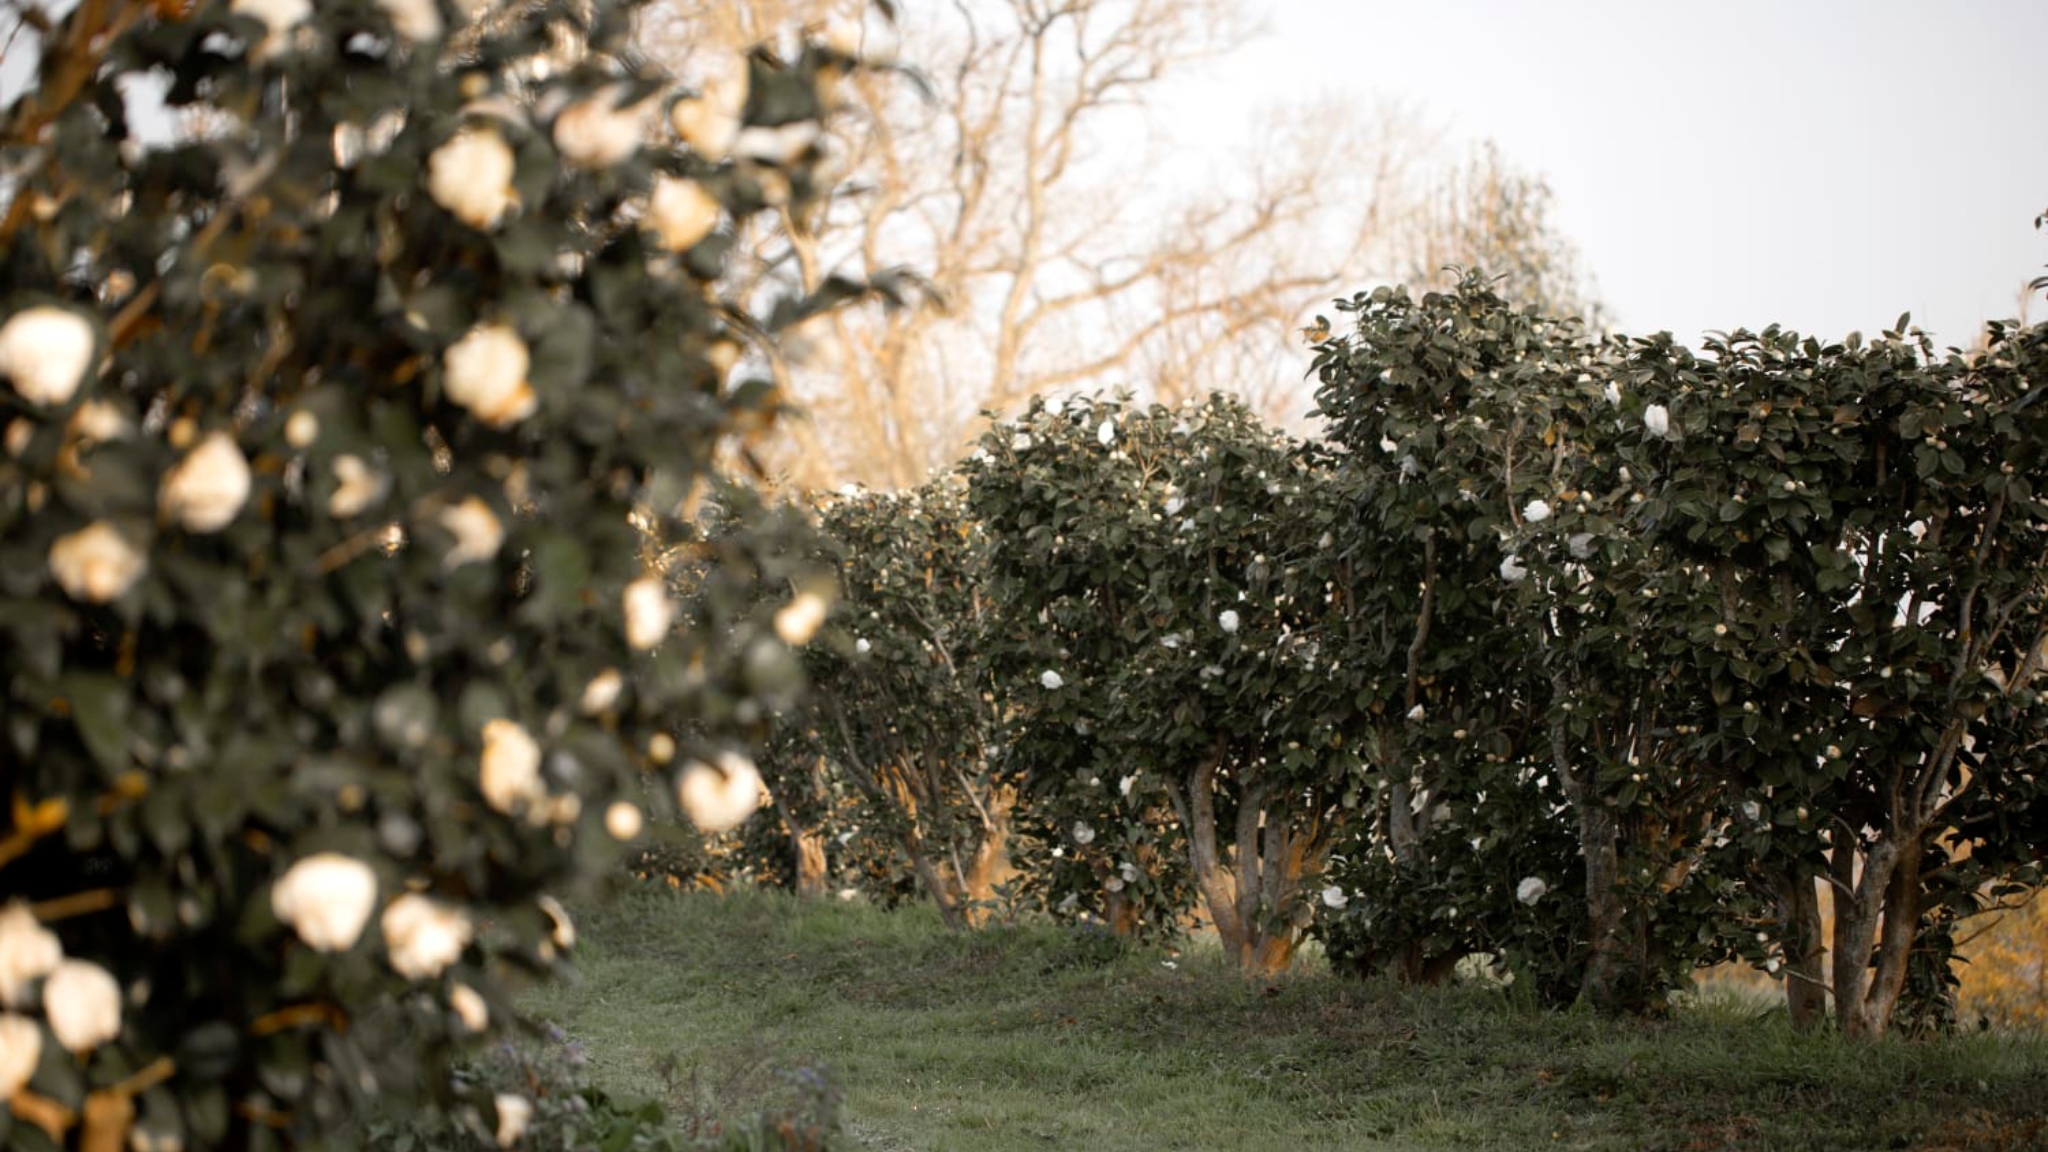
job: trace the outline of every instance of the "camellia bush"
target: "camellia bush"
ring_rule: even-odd
[[[561,965],[575,933],[560,901],[585,894],[643,827],[643,776],[706,827],[732,824],[759,804],[760,781],[738,740],[800,682],[799,630],[776,625],[793,591],[696,598],[680,629],[676,542],[690,542],[693,496],[740,431],[773,421],[773,326],[719,289],[734,230],[752,213],[822,193],[812,176],[823,80],[855,64],[827,47],[734,60],[727,82],[701,92],[679,87],[628,51],[631,5],[555,2],[460,6],[413,0],[87,3],[43,20],[38,74],[0,118],[6,201],[0,224],[0,792],[0,1145],[113,1149],[320,1146],[358,1104],[449,1092],[446,1059],[509,1021],[507,979]],[[532,1102],[501,1092],[465,1101],[467,1122],[502,1145],[517,1141]],[[763,302],[760,316],[794,322],[828,301]]]

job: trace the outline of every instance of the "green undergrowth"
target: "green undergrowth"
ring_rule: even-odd
[[[525,1004],[582,1044],[592,1082],[616,1096],[656,1098],[683,1124],[709,1116],[773,1112],[793,1084],[825,1078],[844,1107],[833,1147],[941,1152],[1028,1149],[1662,1149],[1686,1152],[1743,1149],[2018,1149],[2048,1147],[2048,1042],[1985,1034],[1862,1045],[1790,1032],[1779,1015],[1733,1000],[1708,1000],[1663,1021],[1620,1021],[1533,1009],[1507,989],[1469,985],[1428,990],[1347,981],[1316,971],[1263,982],[1238,978],[1213,954],[1128,949],[1099,932],[1039,924],[951,933],[923,908],[892,911],[749,891],[721,897],[642,890],[582,913],[578,979],[534,990]]]

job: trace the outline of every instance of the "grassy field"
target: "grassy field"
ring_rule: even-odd
[[[683,1120],[792,1100],[823,1075],[843,1096],[844,1135],[834,1147],[955,1152],[1061,1149],[1613,1149],[1984,1150],[2048,1148],[2048,1041],[1990,1034],[1856,1046],[1793,1034],[1768,1012],[1730,1001],[1691,1007],[1667,1022],[1621,1022],[1533,1010],[1499,988],[1463,987],[1421,992],[1306,973],[1271,982],[1242,981],[1211,955],[1123,949],[1102,935],[1044,925],[950,934],[923,908],[894,912],[752,892],[722,897],[646,890],[580,916],[579,981],[534,990],[525,1003],[581,1045],[592,1081],[614,1094],[658,1098]]]

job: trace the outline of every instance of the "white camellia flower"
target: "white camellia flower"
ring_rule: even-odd
[[[436,40],[441,37],[443,29],[442,18],[435,0],[378,0],[378,4],[391,20],[395,31],[402,37],[415,43]]]
[[[737,752],[725,751],[714,757],[716,765],[693,760],[681,772],[677,784],[679,802],[684,811],[701,831],[715,834],[738,827],[760,806],[763,786],[758,770],[752,760]]]
[[[537,399],[527,379],[530,363],[529,349],[513,327],[501,322],[475,326],[443,354],[444,386],[449,399],[467,409],[487,425],[502,430],[532,414],[537,408]]]
[[[736,69],[733,76],[717,78],[707,82],[698,96],[677,101],[670,111],[670,122],[677,135],[697,155],[713,163],[722,162],[731,154],[741,129],[741,114],[748,94],[744,68]]]
[[[1753,823],[1761,821],[1762,816],[1762,808],[1755,800],[1745,800],[1741,805],[1741,810],[1746,819]]]
[[[616,668],[606,668],[593,676],[584,689],[579,702],[580,711],[586,715],[598,715],[610,709],[616,702],[623,691],[624,683],[622,675]]]
[[[508,210],[517,206],[520,200],[512,184],[516,166],[513,151],[495,128],[469,127],[457,133],[427,157],[427,188],[434,202],[472,228],[486,231],[496,227]]]
[[[1321,893],[1322,903],[1327,907],[1333,909],[1341,909],[1348,904],[1348,896],[1340,886],[1332,885],[1324,888]]]
[[[1611,381],[1603,387],[1603,396],[1610,405],[1619,406],[1621,399],[1621,393],[1617,384]]]
[[[1116,429],[1112,419],[1107,417],[1098,425],[1097,434],[1098,441],[1103,447],[1108,447],[1114,444],[1116,437]]]
[[[577,938],[575,926],[565,907],[554,896],[543,893],[535,901],[550,921],[550,943],[563,950],[573,948]]]
[[[1390,438],[1383,436],[1379,442],[1379,447],[1384,453],[1391,454],[1397,452],[1399,447],[1397,443]]]
[[[499,1093],[493,1098],[497,1117],[495,1139],[500,1148],[510,1148],[521,1139],[527,1128],[532,1116],[533,1106],[525,1097],[511,1093]]]
[[[1536,499],[1528,503],[1523,510],[1523,518],[1530,523],[1540,523],[1548,519],[1552,513],[1552,508],[1547,502],[1541,499]]]
[[[465,1029],[472,1033],[480,1033],[488,1027],[489,1019],[488,1006],[482,995],[466,984],[457,982],[451,985],[448,995],[449,1005]]]
[[[1571,535],[1568,539],[1569,551],[1573,558],[1583,560],[1590,558],[1594,552],[1593,545],[1594,537],[1592,533],[1579,533]]]
[[[660,245],[668,251],[683,252],[693,247],[716,229],[721,220],[722,206],[700,183],[694,180],[661,174],[656,177],[649,198],[643,222],[655,235]]]
[[[662,580],[656,575],[645,575],[627,584],[622,595],[626,639],[632,648],[643,651],[655,647],[667,636],[674,619],[674,605]]]
[[[503,542],[504,532],[502,524],[486,502],[473,495],[441,510],[437,518],[440,525],[455,537],[455,543],[443,559],[443,569],[453,569],[467,563],[487,561],[495,556]]]
[[[564,161],[572,166],[595,169],[612,167],[633,156],[645,141],[652,108],[648,101],[621,106],[624,87],[619,85],[608,85],[564,109],[556,119],[553,128],[553,140]]]
[[[82,1054],[119,1036],[121,1029],[121,990],[115,978],[105,968],[87,961],[66,958],[45,980],[43,986],[44,1015],[52,1033],[62,1047],[75,1054]]]
[[[52,543],[48,558],[49,569],[61,588],[74,600],[90,603],[106,603],[122,595],[147,569],[147,557],[106,521],[95,521],[84,528],[59,537]]]
[[[336,489],[330,496],[327,507],[330,516],[340,519],[352,518],[366,511],[382,498],[386,488],[386,479],[381,473],[371,467],[359,456],[352,454],[341,454],[331,461],[330,468],[338,482]]]
[[[1138,774],[1134,773],[1120,778],[1118,786],[1119,796],[1128,798],[1138,778]]]
[[[615,839],[621,841],[631,841],[639,836],[644,824],[642,813],[637,806],[622,800],[613,802],[606,810],[604,821],[607,832]]]
[[[1651,404],[1644,410],[1643,420],[1645,429],[1652,436],[1659,438],[1667,437],[1669,430],[1669,413],[1665,406],[1658,404]]]
[[[482,726],[483,747],[480,759],[481,789],[488,804],[498,812],[509,814],[523,806],[531,806],[545,797],[545,788],[539,772],[541,753],[539,746],[522,726],[509,719],[495,717]]]
[[[25,902],[17,899],[0,908],[0,1005],[21,1006],[28,984],[49,974],[64,958],[59,938],[44,928]]]
[[[1092,843],[1096,836],[1096,830],[1086,822],[1076,822],[1072,828],[1072,837],[1076,844],[1084,846]]]
[[[28,1083],[41,1060],[42,1032],[33,1019],[18,1015],[0,1012],[0,1103],[10,1099]]]
[[[1525,905],[1533,906],[1548,892],[1548,884],[1539,877],[1530,876],[1522,879],[1518,884],[1516,890],[1516,899]]]
[[[284,432],[287,443],[293,448],[302,450],[314,443],[320,433],[320,421],[318,415],[309,410],[301,409],[293,412],[287,419],[284,428]]]
[[[777,612],[773,620],[775,633],[787,644],[798,646],[808,643],[825,620],[827,613],[827,605],[824,599],[814,593],[806,591],[799,594],[787,605]]]
[[[38,305],[13,313],[0,327],[0,372],[9,378],[16,392],[29,402],[44,406],[56,406],[68,403],[88,377],[98,347],[94,325],[79,313],[53,305]]]
[[[163,477],[159,491],[159,504],[166,515],[197,535],[219,532],[232,522],[250,495],[252,477],[249,465],[233,437],[223,430],[210,433]]]
[[[1520,564],[1517,556],[1511,555],[1504,557],[1499,567],[1499,573],[1503,579],[1511,583],[1518,583],[1527,576],[1527,569]]]
[[[1226,609],[1218,615],[1218,625],[1224,633],[1236,633],[1240,625],[1240,616],[1234,609]]]
[[[856,640],[855,649],[857,654],[864,655],[870,654],[872,650],[872,644],[867,638],[860,638]]]
[[[374,872],[363,862],[336,852],[320,852],[298,860],[271,887],[272,912],[314,950],[337,953],[354,946],[376,902],[377,883]]]
[[[1011,450],[1018,452],[1028,450],[1032,445],[1032,438],[1026,433],[1019,432],[1013,435],[1011,442]]]
[[[459,958],[473,937],[473,925],[468,915],[458,907],[420,894],[407,892],[397,897],[386,907],[379,921],[393,970],[407,979],[416,981],[434,978]]]
[[[1046,690],[1058,690],[1064,686],[1064,680],[1057,671],[1047,670],[1040,675],[1040,683]]]
[[[1425,719],[1426,713],[1425,707],[1420,704],[1415,705],[1407,712],[1406,717],[1410,722],[1419,722]]]

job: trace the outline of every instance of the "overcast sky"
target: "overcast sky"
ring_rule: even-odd
[[[1245,0],[1268,12],[1268,33],[1213,66],[1203,82],[1181,91],[1169,116],[1218,126],[1242,120],[1251,103],[1342,93],[1407,100],[1466,140],[1495,139],[1508,160],[1550,182],[1561,228],[1577,243],[1622,331],[1669,330],[1690,343],[1706,330],[1778,323],[1826,337],[1885,329],[1906,309],[1942,343],[1970,344],[1984,319],[2017,315],[2019,288],[2048,264],[2048,236],[2031,223],[2048,205],[2048,3],[2043,0],[1716,0],[1712,3],[1573,0]],[[2033,319],[2048,317],[2048,301],[2036,300]]]

